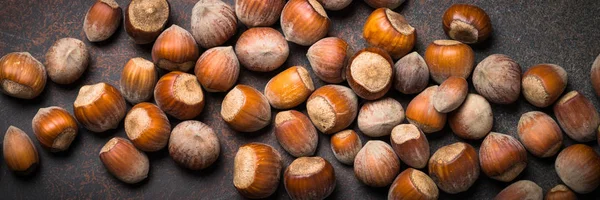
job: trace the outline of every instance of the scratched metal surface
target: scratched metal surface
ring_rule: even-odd
[[[140,184],[128,185],[120,182],[107,172],[98,158],[99,149],[113,136],[126,137],[122,123],[118,129],[101,134],[92,133],[82,128],[70,149],[64,153],[54,154],[41,148],[38,142],[33,139],[41,157],[41,166],[32,177],[19,177],[10,172],[2,159],[0,166],[0,199],[190,199],[194,198],[211,199],[243,199],[233,187],[232,180],[233,158],[239,146],[251,142],[263,142],[273,145],[283,155],[285,167],[294,159],[278,145],[270,126],[253,134],[236,133],[226,126],[219,113],[224,94],[212,93],[206,95],[206,108],[197,119],[208,124],[216,130],[221,144],[221,155],[211,168],[200,171],[190,171],[177,166],[170,158],[166,149],[149,154],[151,165],[149,178]],[[442,12],[454,2],[468,2],[476,4],[486,10],[492,19],[494,30],[493,36],[484,44],[474,47],[477,63],[490,54],[499,53],[508,55],[518,62],[524,70],[537,63],[553,63],[563,66],[569,74],[568,90],[576,89],[592,100],[597,107],[599,100],[592,92],[588,72],[593,61],[600,52],[600,14],[600,1],[592,0],[573,1],[569,0],[533,1],[499,0],[462,1],[408,0],[397,11],[403,14],[417,30],[418,40],[415,50],[422,54],[429,43],[436,39],[446,38],[441,27]],[[108,41],[92,44],[86,41],[82,29],[83,17],[94,1],[48,0],[1,0],[0,5],[0,55],[18,51],[28,51],[43,63],[46,50],[58,39],[65,37],[79,38],[86,42],[91,52],[92,62],[82,78],[73,85],[63,86],[48,82],[45,91],[33,100],[22,100],[0,95],[0,137],[10,125],[20,127],[32,137],[31,120],[40,107],[61,106],[72,112],[72,104],[81,85],[106,82],[116,86],[123,66],[128,59],[139,56],[150,59],[151,45],[135,45],[121,27]],[[387,188],[370,188],[362,184],[355,178],[351,167],[345,166],[336,161],[330,149],[328,136],[320,135],[319,145],[316,155],[324,157],[334,165],[338,185],[330,199],[384,199],[387,194]],[[340,37],[348,41],[355,50],[367,47],[361,34],[363,22],[373,9],[360,0],[356,0],[346,9],[336,12],[327,12],[334,23],[328,35]],[[516,104],[505,106],[492,105],[495,119],[494,131],[516,135],[517,122],[521,114],[535,109],[522,98]],[[289,59],[279,71],[268,73],[257,73],[242,69],[238,83],[252,85],[261,91],[272,76],[290,66],[296,65],[309,66],[305,55],[308,48],[290,44],[291,51]],[[529,155],[529,165],[519,178],[535,181],[546,192],[560,181],[554,170],[553,163],[554,158],[540,159]],[[467,192],[455,195],[441,194],[442,199],[490,199],[507,185],[490,179],[482,175]],[[170,24],[177,24],[189,30],[191,10],[196,0],[171,0]],[[441,132],[429,138],[433,152],[442,146],[462,140],[453,135],[448,127]],[[388,95],[398,99],[405,108],[412,97],[392,91]],[[272,199],[289,199],[281,183]],[[231,46],[245,29],[240,23],[237,35],[226,44]],[[600,198],[600,189],[581,198]],[[481,141],[466,141],[478,148]],[[572,140],[565,137],[565,146],[573,144]],[[127,0],[116,0],[123,7],[127,4]],[[305,104],[295,108],[305,112]],[[173,126],[180,121],[170,118]],[[598,144],[589,142],[599,152]],[[320,81],[315,81],[317,87],[324,84]],[[229,5],[233,5],[233,0],[225,0]],[[361,135],[364,144],[369,139]],[[543,109],[547,113],[552,114],[551,109]],[[389,142],[389,137],[378,138]],[[356,122],[351,126],[357,130]]]

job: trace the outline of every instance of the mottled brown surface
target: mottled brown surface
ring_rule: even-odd
[[[238,147],[249,142],[262,142],[271,144],[282,154],[285,167],[294,159],[278,145],[272,130],[272,125],[253,134],[233,132],[219,116],[221,101],[225,94],[206,94],[206,106],[202,114],[197,119],[206,123],[214,128],[221,142],[221,156],[212,167],[198,172],[186,170],[176,165],[169,156],[166,149],[149,154],[151,165],[149,178],[138,185],[125,185],[109,174],[98,158],[99,149],[113,136],[126,137],[122,123],[118,129],[99,134],[82,129],[67,153],[52,154],[47,150],[40,149],[41,167],[32,177],[19,177],[10,172],[2,159],[0,166],[0,199],[166,199],[241,199],[232,184],[233,158]],[[89,68],[75,85],[62,86],[49,82],[44,92],[34,100],[21,100],[0,94],[0,131],[2,135],[11,124],[22,129],[32,137],[31,120],[40,107],[61,106],[72,112],[72,105],[80,86],[104,81],[117,86],[121,70],[129,58],[140,56],[150,60],[151,45],[135,45],[121,26],[113,37],[104,42],[92,44],[87,41],[82,30],[83,17],[94,1],[54,0],[39,1],[3,0],[0,7],[0,56],[15,51],[28,51],[43,63],[46,50],[58,39],[65,37],[78,38],[88,43],[92,60]],[[524,70],[537,63],[553,63],[563,66],[569,74],[569,83],[567,91],[575,89],[580,91],[598,107],[599,100],[593,93],[589,78],[589,70],[594,59],[600,52],[600,16],[600,0],[554,0],[548,1],[484,0],[462,1],[455,2],[470,2],[478,5],[488,12],[493,23],[494,31],[492,37],[482,45],[474,47],[477,63],[492,53],[506,54],[519,63]],[[397,11],[406,16],[407,20],[417,29],[418,39],[415,50],[423,54],[427,45],[434,40],[447,38],[442,28],[441,18],[444,10],[454,2],[446,0],[407,0]],[[329,147],[329,137],[321,134],[317,154],[330,161],[334,167],[338,183],[331,197],[335,199],[384,199],[387,194],[387,188],[378,189],[366,187],[354,177],[352,169],[336,161]],[[334,24],[328,35],[344,38],[356,50],[367,47],[361,35],[362,25],[372,9],[361,0],[356,0],[345,10],[328,13]],[[536,110],[521,97],[517,103],[508,106],[492,105],[495,123],[493,130],[515,136],[520,115],[528,111]],[[522,175],[517,178],[532,180],[541,186],[545,193],[560,182],[553,165],[554,158],[540,159],[528,154],[529,162]],[[283,67],[274,72],[266,73],[251,72],[242,68],[239,83],[252,85],[261,91],[270,78],[287,67],[295,65],[309,66],[305,55],[308,48],[290,44],[290,57]],[[440,194],[442,199],[489,199],[509,184],[491,180],[483,175],[469,191],[456,195]],[[172,11],[169,24],[176,23],[189,30],[191,11],[196,0],[170,0]],[[460,140],[447,127],[437,135],[429,137],[433,152],[443,146]],[[392,91],[388,95],[398,99],[405,108],[412,97]],[[273,198],[288,199],[282,182]],[[598,198],[600,194],[598,190],[580,198]],[[468,141],[478,149],[482,141]],[[574,144],[573,140],[565,138],[565,145]],[[305,103],[296,107],[305,113]],[[239,23],[238,37],[245,28]],[[130,1],[118,0],[122,7]],[[32,138],[37,148],[42,148],[36,139]],[[591,142],[594,149],[599,152],[598,144]],[[369,139],[360,134],[364,144]],[[315,81],[316,86],[324,85],[322,81]],[[179,121],[170,118],[174,127]],[[542,109],[547,113],[553,115],[551,109]],[[227,0],[228,5],[233,5],[233,0]],[[235,38],[226,44],[235,44]],[[389,137],[380,138],[388,142]],[[358,130],[355,122],[353,128]]]

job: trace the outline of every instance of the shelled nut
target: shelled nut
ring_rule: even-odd
[[[353,122],[357,115],[358,99],[354,92],[349,88],[338,85],[326,85],[316,89],[306,102],[308,115],[316,128],[325,134],[332,134],[342,130],[349,126]]]
[[[231,45],[226,47],[216,47],[209,49],[202,54],[196,63],[194,72],[198,80],[205,90],[209,92],[225,92],[232,88],[238,80],[240,67],[239,61]]]
[[[241,22],[250,28],[253,27],[266,27],[271,26],[276,23],[279,19],[282,11],[285,4],[285,0],[235,0],[235,13],[240,22]]]
[[[506,55],[498,54],[493,54],[481,61],[475,68],[472,79],[473,80],[473,84],[478,93],[485,97],[489,102],[500,104],[509,104],[518,100],[521,90],[521,69],[520,65]]]
[[[292,66],[273,77],[266,85],[264,90],[264,94],[273,108],[280,109],[287,109],[295,107],[306,101],[309,96],[315,89],[313,82],[308,71],[303,66]]]
[[[44,90],[46,83],[46,71],[45,66],[27,52],[12,52],[0,58],[0,84],[2,92],[10,96],[23,99],[32,99],[38,96]]]
[[[575,144],[562,150],[557,157],[555,163],[555,169],[562,182],[564,183],[577,193],[585,194],[594,191],[600,184],[600,157],[593,148],[583,144]]]
[[[354,163],[354,173],[358,180],[367,185],[373,187],[384,187],[391,184],[400,171],[400,162],[394,151],[390,145],[382,141],[376,140],[371,140],[366,143],[356,156]]]
[[[271,195],[276,191],[279,184],[282,166],[282,162],[280,154],[272,147],[266,144],[258,143],[250,143],[240,147],[236,154],[234,160],[233,179],[233,183],[238,192],[244,197],[254,199],[265,198]]]
[[[166,113],[180,120],[186,120],[194,118],[202,112],[205,104],[205,98],[200,85],[195,76],[187,73],[177,71],[173,71],[165,75],[159,79],[154,90],[154,95],[157,106]]]
[[[352,47],[344,40],[336,37],[327,37],[318,41],[309,48],[306,55],[309,61],[313,71],[318,78],[329,83],[342,83],[345,79],[345,68],[349,59],[353,53]]]
[[[331,22],[326,12],[321,4],[316,0],[289,0],[286,4],[281,13],[281,27],[286,40],[303,46],[309,46],[326,36],[331,25]]]
[[[395,63],[394,68],[395,73],[394,80],[394,88],[400,92],[404,94],[415,94],[420,92],[424,90],[427,86],[429,82],[429,70],[426,63],[422,57],[417,52],[413,52],[403,57]]]
[[[149,161],[147,156],[142,152],[135,148],[131,142],[123,138],[118,137],[114,137],[105,144],[100,151],[99,155],[100,159],[107,170],[118,179],[126,183],[133,184],[137,183],[147,178],[149,170]]]
[[[432,102],[435,109],[439,112],[444,113],[448,113],[453,111],[460,107],[466,98],[468,94],[468,82],[463,78],[454,76],[447,79],[438,87],[437,91],[433,97]]]
[[[223,44],[235,34],[237,30],[237,19],[234,10],[226,3],[220,0],[199,0],[192,9],[191,22],[191,31],[196,42],[203,48],[212,48]]]
[[[32,120],[32,129],[37,139],[43,147],[50,149],[50,151],[55,152],[63,151],[67,150],[78,133],[78,126],[74,117],[67,111],[61,107],[51,106],[52,107],[40,108]]]
[[[487,39],[492,34],[492,26],[490,18],[484,10],[474,5],[466,4],[455,4],[446,10],[443,16],[443,27],[445,32],[450,38],[469,44],[480,43]]]
[[[168,119],[164,112],[157,106],[151,103],[142,102],[136,105],[129,111],[125,118],[124,125],[125,131],[128,137],[134,145],[140,150],[150,152],[157,151],[163,148],[167,145],[171,133],[171,127]]]
[[[172,26],[163,31],[156,40],[152,49],[152,61],[160,68],[169,71],[180,71],[187,72],[193,67],[199,56],[199,50],[195,40],[191,34],[186,30],[176,25],[172,25]]]
[[[393,128],[404,121],[404,110],[402,106],[399,102],[392,98],[388,97],[383,99],[368,102],[363,105],[360,110],[358,115],[357,120],[358,127],[362,133],[370,137],[379,137],[386,136],[391,134]]]
[[[412,50],[416,41],[416,31],[401,14],[395,12],[387,8],[378,8],[370,14],[365,23],[363,29],[363,36],[369,45],[376,47],[381,48],[389,53],[393,59],[398,59],[404,56]]]
[[[567,72],[560,66],[552,64],[540,64],[531,67],[522,75],[522,91],[523,95],[528,102],[537,107],[547,107],[553,104],[558,99],[565,89],[568,81]]]
[[[125,100],[119,91],[111,85],[106,83],[99,83],[92,85],[86,85],[80,88],[78,95],[73,104],[74,115],[79,122],[87,129],[94,132],[103,132],[112,129],[116,129],[121,121],[125,117],[126,109],[126,104]]]
[[[426,61],[431,77],[435,82],[440,83],[452,76],[456,76],[464,78],[468,78],[472,71],[474,66],[474,53],[471,47],[458,41],[452,40],[436,40],[428,46],[425,52],[424,60]]]
[[[325,9],[334,11],[338,11],[343,9],[350,5],[352,1],[353,0],[319,0],[319,1]]]
[[[39,156],[36,148],[27,134],[20,129],[11,125],[7,130],[4,136],[3,145],[3,156],[6,164],[9,169],[14,172],[20,175],[28,175],[37,169],[39,162]]]
[[[337,160],[344,164],[349,165],[353,165],[356,156],[362,147],[362,141],[358,135],[355,131],[348,129],[350,130],[345,130],[337,133],[332,136],[330,142],[331,148],[333,153]]]
[[[499,133],[491,132],[483,141],[479,151],[479,158],[482,171],[489,177],[493,179],[505,182],[509,182],[513,180],[524,170],[527,165],[527,153],[525,149],[517,139],[509,135]]]
[[[577,196],[566,186],[562,184],[559,184],[546,193],[545,200],[577,200]]]
[[[275,29],[268,27],[260,27],[258,28],[251,28],[242,33],[240,37],[239,37],[235,46],[235,51],[242,66],[252,71],[263,72],[267,72],[272,71],[278,68],[287,60],[289,53],[289,47],[284,37]]]
[[[48,76],[53,82],[60,84],[70,84],[79,79],[88,67],[90,56],[86,45],[80,40],[73,38],[63,38],[56,41],[48,50],[45,56],[45,65]]]
[[[271,118],[271,109],[267,98],[257,90],[250,86],[240,84],[234,87],[224,98],[221,105],[221,116],[230,127],[238,131],[245,132],[252,132],[260,130],[270,124]]]
[[[433,154],[429,161],[429,174],[433,180],[441,190],[451,194],[454,194],[466,191],[473,185],[479,176],[480,172],[479,162],[476,150],[470,145],[462,142],[458,142],[453,144],[441,147]]]
[[[449,114],[448,119],[449,124],[453,132],[458,136],[464,139],[478,140],[485,137],[492,129],[494,121],[493,114],[491,108],[491,106],[484,97],[476,94],[469,94],[460,108]]]
[[[527,180],[522,180],[514,183],[508,186],[504,189],[498,194],[496,195],[495,200],[506,200],[525,199],[538,200],[542,200],[543,194],[542,188],[535,183],[531,181]]]
[[[98,42],[103,41],[107,39],[115,33],[120,24],[122,17],[122,10],[118,4],[115,0],[98,0],[95,4],[91,6],[87,12],[84,20],[83,29],[85,33],[88,40],[92,42]]]
[[[383,7],[391,9],[394,9],[400,6],[404,1],[405,0],[364,0],[370,7],[375,8],[379,8]]]
[[[390,139],[392,147],[400,159],[406,164],[412,167],[417,168],[423,168],[426,166],[430,156],[430,150],[429,143],[423,132],[414,125],[410,124],[402,124],[395,127],[392,131]]]
[[[597,139],[596,133],[600,123],[600,115],[591,101],[582,94],[576,91],[571,91],[563,96],[554,106],[554,113],[560,125],[569,137],[579,142],[589,142]]]
[[[213,129],[207,125],[199,121],[191,120],[190,120],[179,123],[173,130],[169,139],[169,145],[168,149],[171,157],[177,163],[182,166],[192,170],[199,170],[204,169],[210,166],[218,159],[220,152],[220,147],[219,140]]]
[[[318,143],[318,135],[316,130],[307,116],[300,112],[293,110],[280,112],[275,116],[274,130],[276,138],[280,145],[289,153],[294,157],[311,156],[315,153]]]
[[[438,86],[430,86],[419,94],[415,98],[411,100],[406,110],[406,117],[408,121],[416,126],[425,133],[431,133],[439,131],[445,126],[447,117],[446,113],[441,113],[436,110],[435,109],[432,102],[434,94],[437,92]]]
[[[121,74],[120,83],[120,90],[126,100],[133,104],[136,104],[141,102],[150,100],[153,95],[154,88],[158,80],[158,73],[153,63],[140,57],[136,57],[129,60],[125,65]]]
[[[154,42],[156,39],[164,29],[167,23],[170,13],[169,3],[165,0],[132,0],[125,11],[124,16],[125,30],[130,37],[138,44],[146,44]]]
[[[336,184],[335,172],[333,166],[326,160],[321,157],[301,157],[294,160],[287,168],[284,173],[284,185],[288,194],[291,199],[325,199],[334,191]]]
[[[378,99],[385,95],[390,88],[391,88],[393,76],[393,62],[390,56],[384,51],[378,48],[366,48],[356,53],[350,60],[345,72],[346,72],[346,77],[349,85],[356,94],[361,97],[368,100],[373,100]]]
[[[592,65],[592,67],[590,73],[590,77],[593,88],[594,88],[597,95],[600,96],[600,55],[598,55]]]
[[[523,114],[521,117],[518,124],[518,135],[521,142],[529,152],[538,157],[550,157],[556,155],[561,148],[563,143],[563,135],[561,130],[557,123],[548,115],[542,112],[537,111],[533,111]]]
[[[426,174],[418,170],[411,168],[406,169],[406,170],[399,174],[390,187],[388,194],[388,199],[412,199],[433,200],[437,200],[439,196],[439,191],[436,185],[430,177]]]

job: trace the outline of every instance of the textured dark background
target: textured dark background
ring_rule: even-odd
[[[49,81],[44,92],[34,100],[21,100],[0,94],[0,134],[11,125],[21,128],[32,137],[41,157],[41,166],[32,177],[19,177],[10,172],[4,163],[0,165],[0,199],[189,199],[193,198],[212,199],[241,199],[232,184],[233,158],[239,146],[251,142],[263,142],[273,145],[283,155],[285,167],[294,159],[278,145],[270,126],[253,134],[236,133],[227,127],[219,114],[221,102],[225,94],[207,94],[205,111],[196,119],[211,125],[217,133],[221,144],[221,156],[212,167],[201,171],[190,171],[177,166],[170,158],[166,149],[149,155],[151,166],[149,178],[140,184],[128,185],[120,182],[107,172],[98,158],[99,149],[113,136],[125,136],[122,122],[118,129],[101,134],[92,133],[82,128],[68,152],[55,154],[41,148],[31,132],[31,120],[40,107],[61,106],[72,112],[72,104],[81,85],[105,82],[117,86],[122,68],[128,59],[139,56],[150,59],[151,45],[136,45],[123,30],[122,26],[108,41],[92,44],[87,41],[82,30],[83,19],[87,10],[95,1],[47,0],[2,0],[0,8],[0,55],[18,51],[28,51],[43,63],[46,50],[58,39],[65,37],[76,37],[86,42],[91,52],[92,62],[80,81],[68,86],[57,85]],[[485,44],[474,47],[477,62],[494,52],[508,55],[518,62],[524,70],[537,63],[554,63],[564,67],[569,74],[569,84],[567,90],[578,90],[593,101],[597,108],[599,100],[594,94],[590,85],[589,70],[594,59],[600,52],[600,1],[594,0],[538,0],[532,1],[498,0],[465,1],[433,0],[407,0],[397,11],[404,15],[417,30],[418,40],[415,50],[422,54],[429,43],[436,39],[446,38],[442,29],[441,17],[446,8],[454,3],[465,2],[476,4],[486,10],[492,20],[494,31],[492,36]],[[337,185],[331,199],[384,199],[387,194],[387,188],[370,188],[362,184],[355,178],[351,167],[341,165],[334,157],[329,147],[329,137],[321,134],[317,154],[330,161],[336,170]],[[328,12],[333,23],[329,35],[346,39],[355,50],[366,47],[362,34],[362,25],[372,10],[361,0],[355,0],[348,8],[337,12]],[[526,179],[534,181],[544,189],[544,193],[561,182],[554,170],[554,158],[542,159],[529,155],[528,166],[518,179]],[[506,106],[492,105],[495,123],[493,130],[515,136],[517,123],[521,114],[535,109],[522,98],[516,104]],[[252,85],[261,91],[270,78],[289,66],[300,65],[310,68],[305,55],[308,48],[290,44],[290,58],[279,70],[269,73],[257,73],[242,69],[239,83]],[[509,184],[491,180],[483,174],[467,192],[455,195],[441,194],[441,199],[490,199]],[[170,24],[177,24],[189,30],[191,10],[197,0],[171,0]],[[438,134],[429,138],[433,153],[441,146],[461,141],[447,128]],[[405,108],[412,97],[391,91],[389,95],[399,100]],[[288,199],[282,183],[272,198]],[[231,46],[246,28],[240,23],[237,35],[226,44]],[[599,199],[599,189],[581,198]],[[482,141],[466,141],[478,148]],[[127,6],[128,0],[117,0],[122,7]],[[573,141],[565,137],[565,146],[572,145]],[[321,87],[322,83],[313,75],[316,85]],[[587,144],[599,150],[596,142]],[[304,112],[305,104],[296,108]],[[171,118],[173,126],[180,122]],[[363,145],[370,138],[362,137]],[[233,6],[233,0],[225,0],[228,4]],[[551,109],[542,110],[552,115]],[[389,142],[389,137],[379,138]]]

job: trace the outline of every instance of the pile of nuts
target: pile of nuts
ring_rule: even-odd
[[[519,64],[506,55],[490,55],[475,66],[474,50],[468,45],[484,42],[492,33],[491,21],[485,11],[474,5],[456,4],[447,9],[442,18],[443,29],[452,40],[435,40],[427,47],[423,56],[412,51],[416,41],[416,31],[402,15],[393,11],[404,0],[365,0],[374,10],[365,23],[362,36],[371,47],[355,52],[347,42],[339,38],[326,36],[332,23],[325,10],[343,10],[352,0],[235,0],[235,9],[220,0],[199,0],[192,9],[191,33],[177,25],[166,27],[170,12],[167,0],[132,0],[124,12],[114,0],[99,0],[88,10],[82,27],[89,42],[104,41],[113,35],[124,17],[126,33],[138,44],[152,44],[152,61],[134,57],[125,64],[118,88],[106,83],[82,86],[73,104],[73,115],[61,107],[41,108],[32,120],[32,129],[41,146],[52,152],[66,151],[78,133],[79,124],[90,131],[99,133],[115,129],[123,119],[127,138],[116,137],[109,140],[100,150],[99,156],[106,169],[118,179],[127,183],[138,183],[148,176],[149,162],[145,152],[158,151],[166,147],[175,162],[185,168],[199,170],[209,167],[220,155],[220,141],[212,127],[193,119],[201,114],[205,104],[205,96],[215,92],[225,92],[220,114],[229,127],[240,132],[256,132],[274,123],[274,135],[283,149],[296,158],[284,171],[280,152],[265,143],[250,143],[240,147],[234,159],[233,185],[243,197],[266,198],[276,192],[282,173],[285,189],[291,199],[325,199],[336,187],[336,175],[330,161],[315,155],[320,131],[325,136],[331,135],[331,150],[339,162],[353,166],[356,179],[371,187],[389,187],[388,199],[438,199],[439,190],[452,194],[467,191],[482,173],[491,178],[503,182],[512,182],[527,166],[527,152],[537,157],[556,157],[555,171],[565,185],[558,185],[546,194],[546,199],[575,199],[575,193],[590,193],[600,185],[600,157],[589,145],[577,144],[562,149],[563,131],[573,140],[582,143],[600,139],[600,115],[589,99],[577,91],[564,92],[568,81],[566,70],[555,64],[538,64],[522,73]],[[58,84],[71,84],[81,77],[88,66],[90,55],[85,44],[77,38],[59,39],[48,51],[44,65],[27,52],[9,53],[0,59],[0,83],[2,92],[15,98],[33,99],[43,91],[47,78]],[[12,126],[5,132],[3,148],[4,158],[9,168],[19,174],[27,174],[36,169],[39,159],[35,144],[21,129]],[[264,72],[274,71],[283,65],[289,54],[288,42],[310,47],[306,55],[316,77],[330,84],[316,89],[309,71],[303,66],[291,66],[273,77],[262,92],[248,85],[236,84],[242,66],[251,71]],[[491,104],[513,104],[521,94],[534,106],[544,108],[552,105],[557,122],[549,115],[536,111],[523,114],[518,123],[518,138],[492,131],[494,124]],[[530,181],[522,180],[512,184],[498,194],[495,199],[543,199],[542,188]],[[479,152],[470,144],[459,142],[445,146],[431,153],[427,136],[443,129],[448,123],[455,135],[464,140],[483,140]],[[392,87],[403,94],[417,94],[405,109],[396,99],[384,97]],[[600,55],[592,66],[591,81],[600,96]],[[250,29],[241,34],[234,47],[222,45],[237,33],[238,20]],[[361,141],[359,133],[372,137],[390,137],[389,143],[379,140]],[[168,116],[184,121],[172,128]],[[292,109],[306,102],[306,114]],[[360,133],[347,129],[356,119]],[[469,76],[478,94],[469,93]],[[279,19],[283,33],[271,28]],[[272,123],[272,108],[280,110]],[[411,167],[400,173],[401,162]],[[169,72],[158,78],[158,68]],[[135,106],[126,113],[127,101]],[[359,98],[368,100],[359,108]],[[428,86],[430,77],[437,85]],[[349,87],[336,85],[346,81]],[[198,45],[206,50],[202,55]],[[153,97],[157,104],[149,103]],[[410,124],[403,124],[405,117]]]

